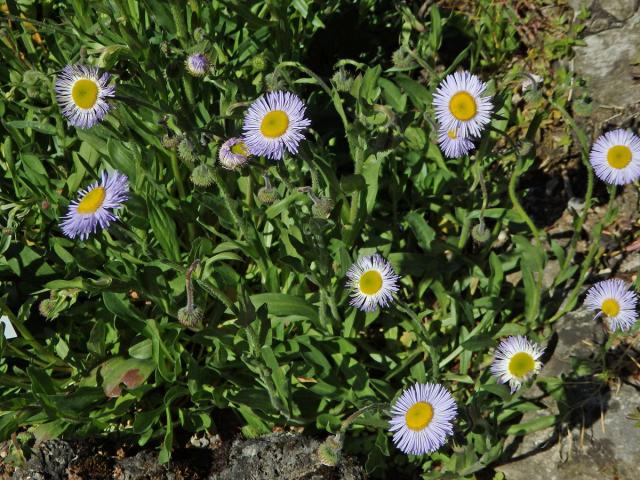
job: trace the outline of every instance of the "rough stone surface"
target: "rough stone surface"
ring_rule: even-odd
[[[67,467],[73,461],[76,456],[74,449],[66,442],[61,440],[52,440],[42,444],[34,453],[23,468],[17,469],[12,478],[16,480],[64,480],[68,478]]]
[[[318,440],[287,433],[277,433],[250,440],[243,440],[234,442],[229,457],[229,462],[227,468],[221,472],[210,476],[210,480],[232,480],[241,479],[268,480],[272,479],[289,480],[321,480],[325,479],[362,480],[366,478],[364,470],[345,458],[336,468],[324,466],[318,463],[316,451],[321,444]]]
[[[594,126],[612,121],[616,124],[628,123],[637,113],[640,100],[640,84],[637,80],[640,48],[640,0],[571,0],[570,5],[578,11],[581,6],[587,7],[590,13],[583,39],[586,45],[575,48],[575,72],[587,80],[587,92],[592,96],[595,109],[589,119]]]
[[[233,442],[207,442],[208,448],[179,448],[174,450],[171,461],[166,464],[158,464],[157,451],[147,449],[129,455],[121,448],[115,450],[113,445],[104,445],[94,442],[69,442],[58,440],[44,442],[37,447],[26,465],[16,468],[12,478],[18,480],[82,480],[97,479],[120,480],[236,480],[244,479],[259,480],[362,480],[366,478],[365,470],[350,458],[343,458],[336,468],[320,465],[316,452],[321,442],[317,439],[290,433],[275,433],[255,439],[238,439]]]
[[[640,431],[628,417],[640,406],[640,389],[629,384],[621,384],[619,388],[612,388],[591,377],[573,377],[568,380],[566,391],[567,403],[563,412],[563,426],[541,430],[520,438],[511,438],[514,451],[509,463],[500,466],[495,469],[503,472],[508,480],[529,480],[536,478],[551,480],[578,479],[583,480],[630,480],[640,478],[640,469],[637,461],[640,456]],[[547,348],[552,352],[541,373],[545,378],[572,374],[571,359],[585,360],[592,357],[604,339],[604,332],[600,324],[593,319],[593,313],[583,308],[579,308],[559,321],[555,329],[557,335]],[[560,405],[545,397],[546,410],[525,415],[523,421],[534,420],[536,416],[561,413]]]

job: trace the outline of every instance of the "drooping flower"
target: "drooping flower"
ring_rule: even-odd
[[[631,183],[640,177],[640,138],[628,130],[618,129],[609,132],[599,137],[593,145],[590,154],[590,162],[596,175],[606,183],[620,185]]]
[[[457,407],[454,399],[450,392],[440,384],[429,383],[425,384],[416,383],[404,391],[391,410],[392,418],[390,422],[390,431],[394,433],[393,442],[403,453],[417,455],[434,452],[444,445],[447,439],[453,432],[453,422],[457,415]]]
[[[110,174],[103,172],[100,181],[96,182],[84,190],[80,191],[78,198],[69,205],[68,211],[60,225],[65,235],[71,238],[79,237],[83,241],[96,231],[98,226],[105,229],[117,218],[113,211],[121,206],[128,198],[129,187],[127,177],[123,174],[117,171]]]
[[[495,356],[491,369],[491,373],[498,378],[498,383],[509,383],[512,393],[519,389],[522,384],[538,373],[542,366],[539,360],[545,350],[535,343],[530,341],[525,336],[511,336],[502,341],[496,349]]]
[[[299,142],[304,139],[303,130],[309,126],[310,122],[305,116],[306,107],[300,98],[294,94],[289,92],[276,91],[267,93],[256,100],[249,108],[244,120],[243,131],[243,139],[250,153],[257,156],[263,156],[275,160],[281,160],[287,150],[290,154],[297,154]]]
[[[201,52],[197,52],[189,55],[185,61],[185,66],[189,74],[196,77],[200,77],[206,75],[209,70],[211,65],[209,60],[206,54]]]
[[[473,142],[467,138],[464,138],[459,135],[455,129],[441,129],[439,131],[438,140],[440,147],[446,156],[450,158],[458,158],[468,153],[476,147]]]
[[[493,108],[490,96],[482,96],[487,87],[477,76],[463,70],[447,76],[440,84],[433,96],[433,103],[438,121],[443,129],[456,131],[458,137],[467,138],[474,136],[480,136],[482,129],[489,123],[491,113]]]
[[[245,142],[241,138],[233,137],[224,142],[219,151],[218,158],[219,156],[219,163],[225,168],[231,170],[237,169],[245,165],[248,161],[250,154]]]
[[[392,294],[398,290],[398,281],[400,277],[396,275],[391,265],[383,257],[378,254],[362,257],[350,267],[347,273],[348,280],[346,285],[354,291],[352,291],[350,304],[363,311],[368,312],[376,310],[379,307],[384,307],[393,300]]]
[[[110,77],[109,73],[100,74],[98,68],[81,65],[67,65],[56,78],[55,87],[56,96],[63,114],[71,125],[80,128],[90,128],[102,120],[111,107],[106,98],[115,97],[115,86],[108,84]]]
[[[612,279],[599,282],[590,288],[584,302],[585,306],[593,310],[599,310],[598,316],[603,315],[605,318],[611,331],[615,331],[619,328],[622,331],[627,331],[634,325],[637,319],[636,307],[638,299],[637,294],[630,290],[630,286],[620,279]]]

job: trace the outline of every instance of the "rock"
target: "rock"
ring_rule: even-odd
[[[575,72],[587,80],[586,92],[591,96],[594,102],[593,114],[590,119],[591,124],[599,127],[601,123],[607,123],[615,117],[615,124],[622,125],[633,119],[637,109],[636,105],[640,100],[640,83],[635,80],[636,72],[633,64],[638,62],[637,56],[640,51],[640,13],[638,0],[573,0],[569,3],[577,12],[585,5],[591,14],[583,38],[585,45],[575,47]]]
[[[210,476],[208,480],[233,480],[247,478],[255,480],[323,480],[327,479],[344,480],[362,480],[366,478],[364,470],[348,458],[343,458],[336,468],[322,465],[318,462],[317,451],[321,441],[308,437],[287,433],[274,433],[254,439],[244,440],[237,440],[232,444],[227,466],[224,470]]]
[[[35,450],[33,454],[25,465],[16,469],[12,478],[15,480],[64,480],[68,479],[68,474],[67,469],[76,456],[74,449],[67,442],[55,439],[42,443],[39,448]]]
[[[320,465],[317,453],[320,441],[310,437],[288,433],[275,433],[255,439],[237,439],[233,442],[223,442],[216,436],[210,437],[209,448],[174,448],[171,461],[165,464],[158,463],[158,451],[151,449],[145,449],[129,456],[118,442],[99,443],[95,440],[82,440],[69,442],[57,439],[41,443],[25,465],[16,469],[12,478],[18,480],[82,480],[97,479],[120,480],[237,480],[242,479],[263,480],[364,480],[366,476],[363,468],[350,458],[341,458],[336,468]]]
[[[619,21],[624,21],[630,18],[636,11],[638,7],[638,0],[608,0],[604,1],[600,1],[600,7],[606,12]]]
[[[510,480],[530,480],[534,478],[553,480],[578,479],[582,480],[627,479],[639,478],[637,460],[640,455],[640,431],[627,416],[635,412],[640,402],[640,390],[630,385],[622,383],[619,388],[612,388],[591,376],[577,377],[572,368],[571,359],[587,360],[592,357],[604,339],[604,331],[591,312],[582,307],[560,319],[555,328],[556,334],[548,348],[552,353],[540,375],[546,377],[565,376],[565,389],[566,403],[560,405],[549,397],[545,397],[546,408],[525,415],[521,421],[528,421],[549,414],[561,414],[562,425],[541,430],[519,438],[511,438],[511,447],[515,450],[508,463],[495,467]]]

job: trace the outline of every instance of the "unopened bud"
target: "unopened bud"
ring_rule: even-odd
[[[404,69],[413,67],[416,64],[410,54],[410,51],[406,47],[402,46],[392,53],[392,62],[395,68]]]
[[[330,436],[320,445],[317,451],[318,459],[321,464],[326,466],[335,467],[338,463],[340,459],[341,450],[342,446],[340,441],[334,436]]]
[[[193,37],[195,41],[199,43],[200,42],[204,41],[206,37],[206,32],[203,28],[199,27],[197,27],[193,32]]]
[[[285,84],[278,73],[275,71],[266,75],[265,76],[265,82],[268,90],[273,91],[277,91],[285,89]]]
[[[181,324],[187,327],[192,328],[197,328],[202,326],[202,322],[204,314],[202,310],[198,307],[182,307],[178,312],[178,319]]]
[[[319,197],[314,203],[312,207],[312,213],[315,217],[320,218],[328,218],[332,211],[335,205],[335,203],[331,198],[327,197]]]
[[[48,318],[51,314],[54,308],[56,302],[54,300],[50,299],[44,299],[46,300],[42,300],[39,304],[38,309],[40,313],[43,317]]]
[[[336,90],[340,92],[349,92],[353,83],[353,77],[343,68],[341,68],[335,72],[331,80],[335,86]]]
[[[215,179],[215,173],[213,167],[206,164],[201,164],[194,168],[191,174],[191,181],[197,186],[204,187],[208,187],[214,183]]]
[[[253,70],[257,72],[261,72],[265,70],[267,66],[267,60],[265,56],[263,55],[257,55],[252,58],[251,63]]]
[[[193,145],[189,139],[184,136],[180,141],[177,148],[179,158],[183,161],[189,165],[193,165],[195,160],[195,156],[193,150]]]
[[[272,187],[263,187],[258,190],[257,196],[260,202],[267,205],[273,204],[275,202],[280,198],[276,189]]]
[[[161,139],[162,144],[166,149],[173,150],[177,148],[180,142],[180,137],[170,134],[167,134],[163,135],[162,140]]]
[[[485,222],[480,222],[473,227],[471,231],[471,236],[477,243],[481,245],[486,243],[491,237],[491,233],[484,223]]]

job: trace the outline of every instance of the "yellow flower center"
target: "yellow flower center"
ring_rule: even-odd
[[[382,287],[383,282],[381,273],[376,270],[370,270],[361,275],[359,282],[359,287],[362,294],[369,295],[373,295],[377,293]]]
[[[92,214],[96,212],[101,206],[104,200],[106,195],[106,190],[102,187],[98,187],[93,190],[87,193],[80,203],[79,203],[77,208],[77,212],[81,214]]]
[[[461,121],[467,121],[471,119],[476,115],[477,109],[476,103],[472,95],[465,91],[461,91],[453,95],[449,104],[449,108],[452,115],[457,119]]]
[[[620,311],[620,306],[618,302],[614,299],[609,298],[603,301],[601,307],[602,311],[606,316],[610,317],[614,317],[618,315]]]
[[[98,86],[95,81],[88,79],[78,79],[73,85],[71,95],[74,102],[78,107],[85,109],[91,109],[95,104],[98,97]]]
[[[449,130],[447,133],[448,137],[453,140],[457,139],[457,134],[455,130]]]
[[[230,149],[232,153],[237,155],[248,156],[249,153],[247,148],[244,142],[240,142],[235,144]]]
[[[627,166],[630,162],[632,158],[632,153],[630,148],[626,146],[622,145],[617,145],[610,148],[607,153],[607,160],[609,164],[612,168],[621,169]]]
[[[434,413],[432,405],[426,402],[418,402],[409,408],[405,415],[406,426],[413,431],[418,431],[422,430],[428,426],[433,418]]]
[[[284,111],[278,110],[274,110],[265,115],[261,123],[260,130],[263,135],[268,138],[277,138],[283,135],[287,131],[289,124],[289,117]]]
[[[535,367],[535,361],[533,357],[528,353],[524,352],[518,352],[513,356],[509,362],[508,367],[509,372],[515,377],[522,378],[533,371]]]

